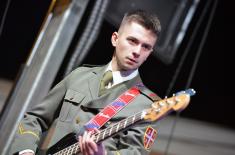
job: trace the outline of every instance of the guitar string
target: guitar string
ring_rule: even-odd
[[[141,120],[142,114],[142,112],[140,112],[136,114],[129,117],[125,119],[120,121],[120,122],[113,124],[112,126],[102,130],[98,133],[95,133],[94,136],[94,141],[98,142],[104,139],[103,137],[111,136],[113,134],[122,129],[124,128],[122,127],[128,126],[140,120]],[[68,152],[69,154],[72,148],[72,153],[76,153],[80,151],[79,143],[77,142],[73,144],[66,148],[65,148],[62,150],[54,154],[55,155],[68,155]],[[102,135],[104,134],[105,136],[97,136],[101,134]],[[108,131],[111,131],[111,133],[109,136],[109,132],[107,132]],[[124,124],[128,124],[124,126],[123,126]],[[119,124],[119,129],[117,128],[118,126]],[[134,117],[134,122],[133,120]],[[98,137],[98,139],[96,138]],[[105,131],[106,129],[106,132]],[[75,148],[77,149],[74,149]]]

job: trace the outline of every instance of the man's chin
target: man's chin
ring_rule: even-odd
[[[138,65],[136,64],[130,63],[124,62],[126,63],[119,63],[120,70],[126,71],[133,70],[137,69],[138,67]]]
[[[127,71],[132,70],[134,70],[138,68],[137,66],[129,65],[125,65],[124,67],[123,65],[123,70]]]

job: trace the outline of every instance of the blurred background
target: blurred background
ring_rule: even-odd
[[[155,48],[153,53],[140,69],[140,73],[146,86],[162,97],[170,97],[173,93],[193,87],[197,92],[186,109],[179,113],[174,112],[160,121],[158,130],[159,134],[151,154],[165,154],[182,155],[186,154],[221,155],[230,155],[235,154],[235,121],[233,115],[234,108],[232,98],[232,69],[228,70],[231,65],[232,39],[234,13],[230,4],[221,0],[153,0],[98,0],[94,1],[84,0],[67,0],[23,1],[1,0],[0,6],[0,86],[1,138],[1,143],[8,141],[0,149],[4,150],[10,143],[12,131],[26,109],[40,102],[50,89],[72,70],[82,64],[103,65],[110,61],[113,51],[110,40],[112,32],[116,31],[124,13],[129,10],[138,8],[148,10],[157,14],[162,24],[162,32],[158,44]]]

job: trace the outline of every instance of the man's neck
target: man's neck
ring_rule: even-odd
[[[111,67],[113,72],[116,71],[118,71],[127,76],[134,72],[135,71],[139,69],[125,70],[118,66],[118,65],[114,57],[113,58],[111,61]]]
[[[112,67],[112,63],[111,61],[108,65],[108,68],[106,68],[106,72],[107,70],[111,70],[113,74],[113,86],[117,84],[121,83],[125,81],[130,80],[137,76],[138,74],[138,69],[132,70],[122,71],[124,70],[120,71],[114,71]]]

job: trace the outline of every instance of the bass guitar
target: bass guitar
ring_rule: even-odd
[[[146,109],[116,123],[111,125],[111,126],[104,129],[97,133],[94,133],[94,141],[97,143],[101,142],[108,138],[113,136],[119,132],[122,131],[126,130],[130,127],[137,124],[141,121],[150,121],[154,122],[158,120],[170,112],[175,111],[180,111],[186,108],[189,103],[190,99],[190,96],[194,95],[195,91],[192,89],[186,89],[188,90],[178,92],[170,98],[166,98],[162,100],[154,102],[149,109]],[[75,134],[69,134],[63,138],[53,146],[49,149],[43,153],[42,152],[39,154],[54,155],[71,155],[76,154],[80,152],[80,148]]]

